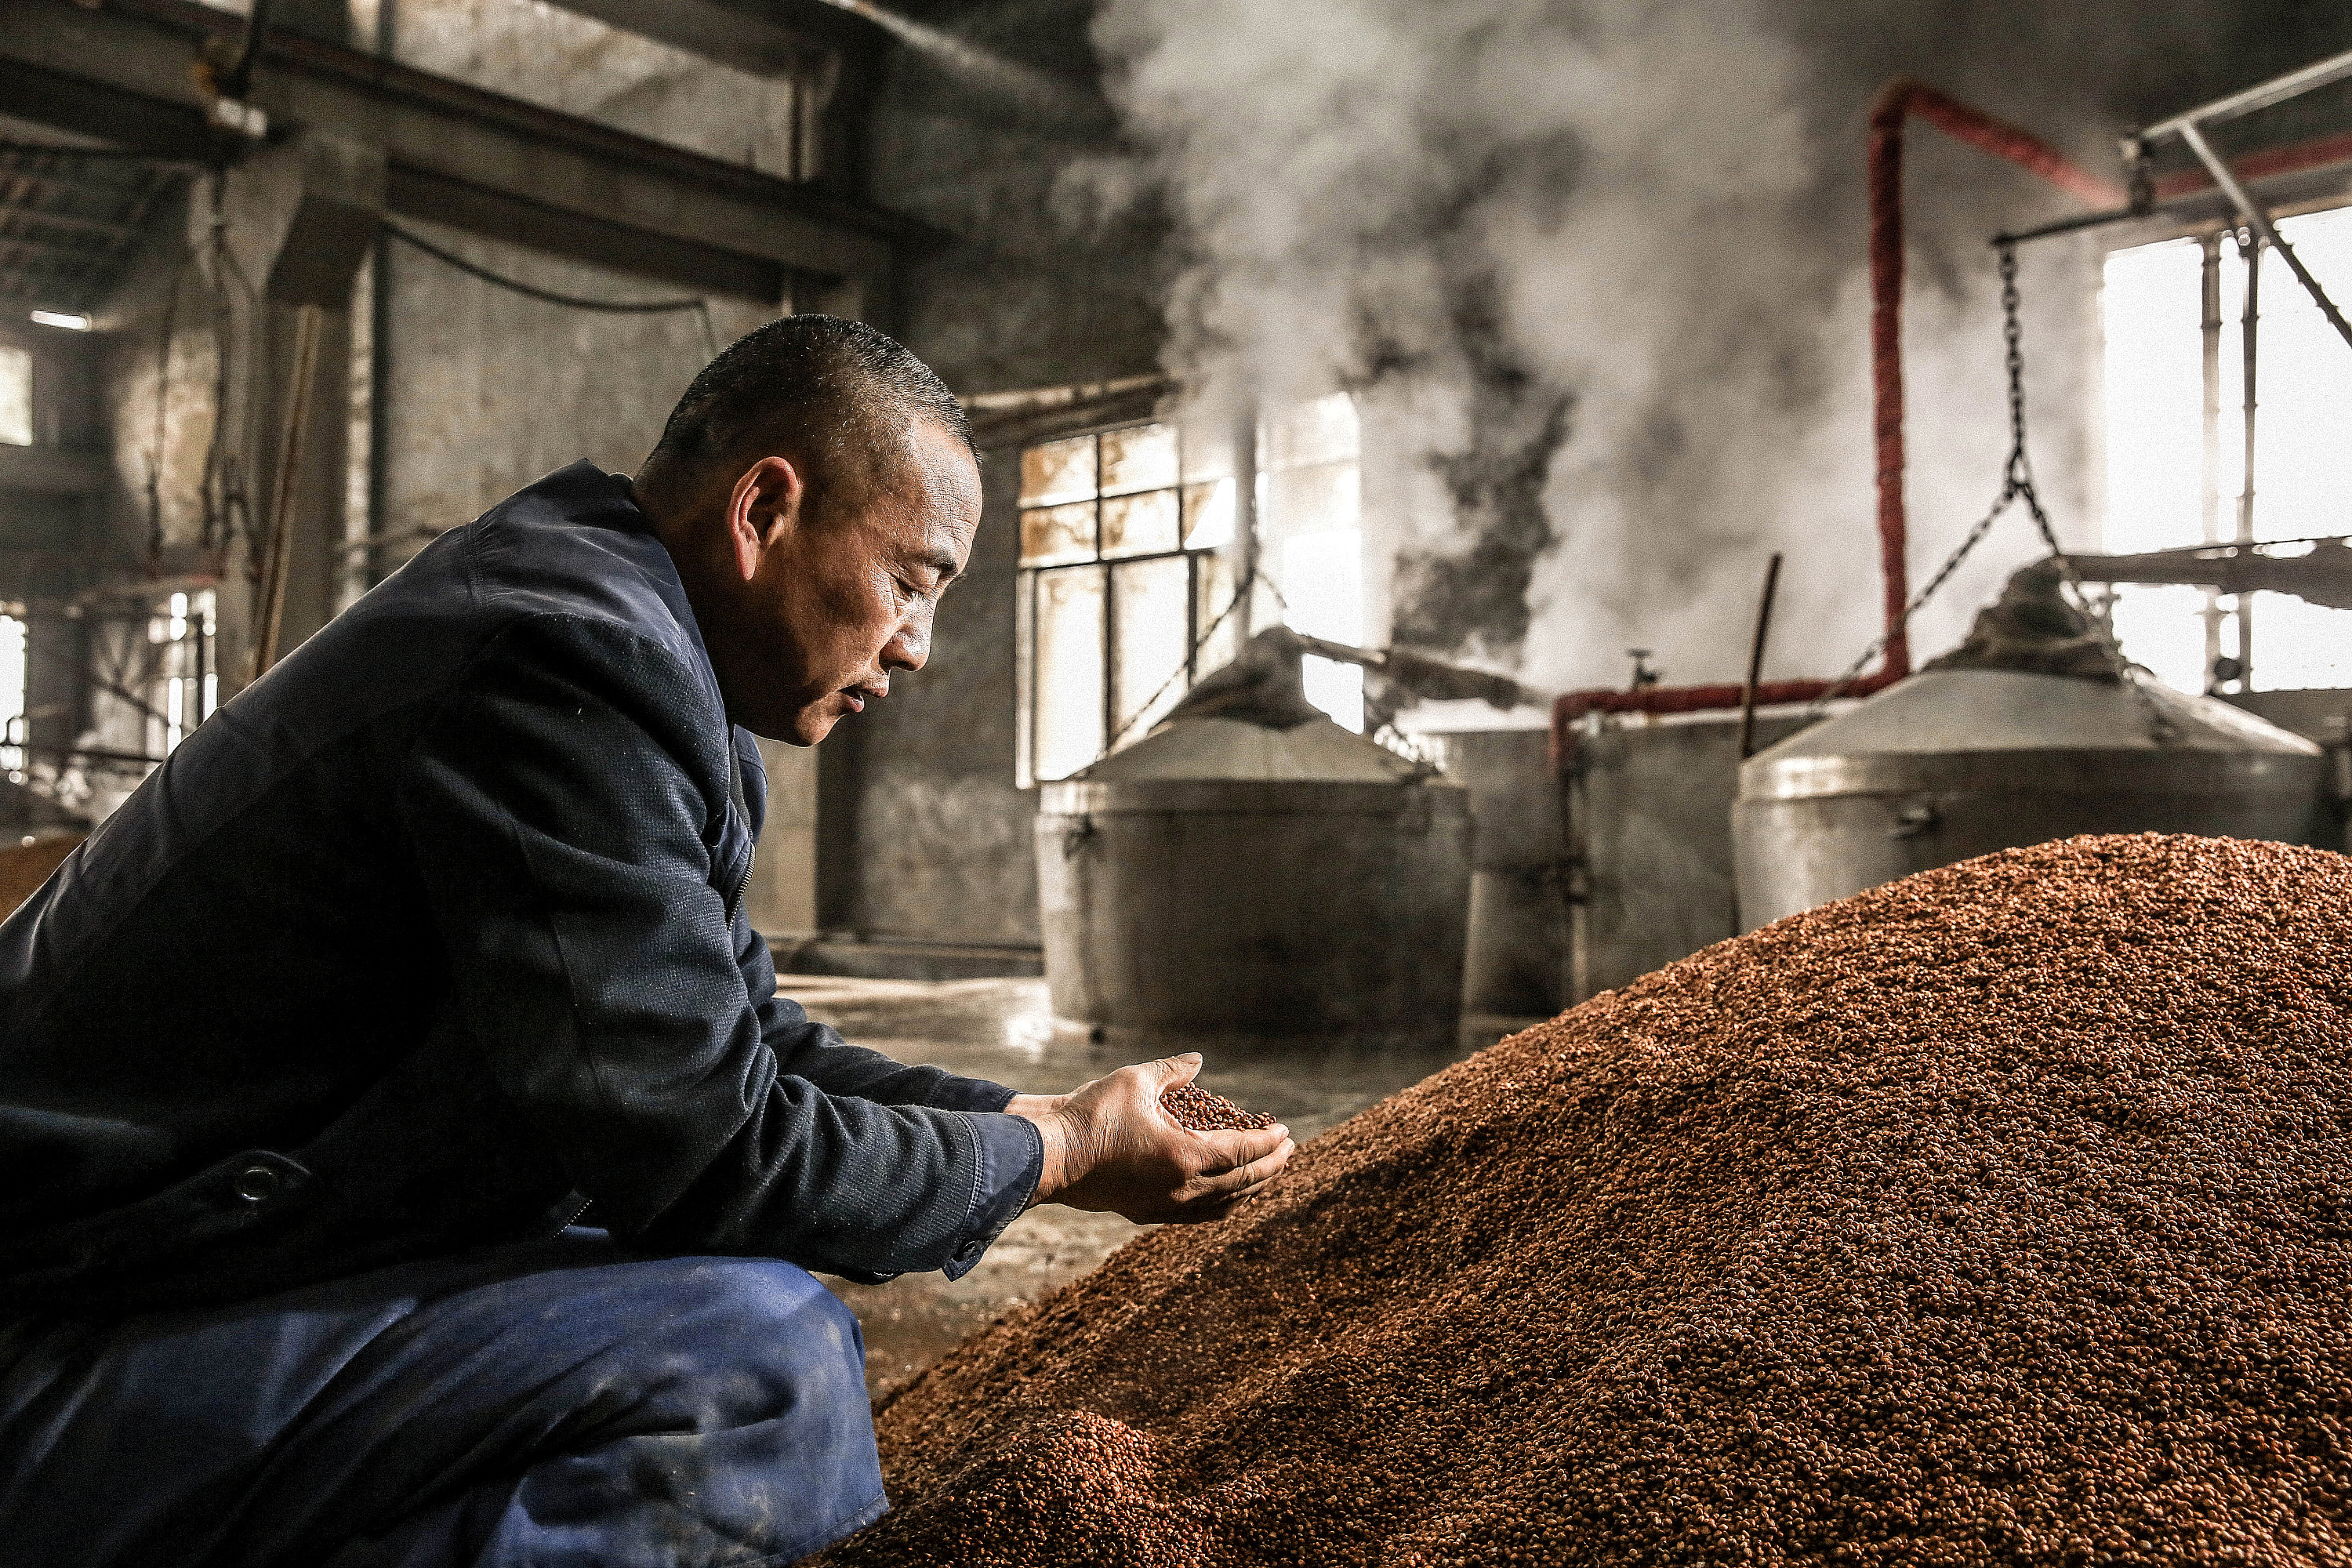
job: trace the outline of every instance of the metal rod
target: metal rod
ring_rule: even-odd
[[[1742,762],[1753,755],[1758,688],[1766,648],[1783,555],[1776,552],[1770,557],[1759,605],[1752,638],[1750,658],[1743,689],[1739,753]]]
[[[2215,231],[2200,238],[2200,319],[2202,376],[2202,434],[2200,515],[2202,537],[2209,545],[2221,541],[2221,410],[2222,329],[2221,236]],[[2219,592],[2208,587],[2203,609],[2205,684],[2210,689],[2213,670],[2221,656],[2221,626],[2223,616]]]
[[[241,101],[247,97],[264,41],[269,28],[274,0],[253,0],[247,17],[240,53],[228,72],[221,79],[220,89],[224,97],[234,101]]]
[[[2196,125],[2237,117],[2352,76],[2352,52],[2346,52],[2147,127],[2140,134],[2150,137],[2181,132]]]
[[[2253,542],[2256,483],[2259,321],[2259,287],[2263,240],[2257,231],[2240,249],[2245,264],[2244,296],[2241,320],[2242,418],[2242,488],[2238,509],[2236,539],[2241,544]],[[2239,690],[2252,690],[2252,595],[2242,593],[2235,597]]]
[[[292,497],[308,427],[323,311],[320,306],[307,304],[297,307],[296,362],[289,403],[281,434],[271,501],[267,562],[253,658],[253,677],[257,679],[277,662],[289,569],[293,512]]]
[[[2290,246],[2280,237],[2266,210],[2257,202],[2217,155],[2196,123],[2183,123],[2179,132],[2263,242],[2277,250],[2325,316],[2348,345],[2352,345],[2352,321],[2348,323]]]

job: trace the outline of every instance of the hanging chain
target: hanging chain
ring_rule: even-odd
[[[2015,243],[1998,241],[2011,442],[1998,498],[1932,576],[1906,604],[1896,624],[1904,626],[1938,592],[2013,504],[2022,503],[2120,682],[2134,695],[2145,711],[2149,737],[2160,743],[2179,738],[2179,727],[2158,707],[2143,671],[2125,656],[2108,618],[2093,611],[2082,580],[2059,541],[2035,486],[2029,454],[2024,391],[2021,308]],[[1883,632],[1807,710],[1808,721],[1822,717],[1827,704],[1850,687],[1885,649],[1891,633]]]

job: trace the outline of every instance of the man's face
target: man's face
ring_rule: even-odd
[[[919,669],[927,660],[938,598],[968,560],[982,506],[978,468],[960,439],[926,419],[907,430],[905,454],[892,476],[854,495],[824,495],[820,485],[803,484],[785,459],[771,458],[738,479],[730,502],[738,591],[710,648],[731,717],[757,733],[795,744],[815,744],[842,719],[887,696],[892,671]]]

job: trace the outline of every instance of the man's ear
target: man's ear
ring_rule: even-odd
[[[738,478],[730,495],[727,521],[730,555],[743,581],[751,582],[767,552],[801,525],[806,489],[802,473],[789,458],[773,455],[762,458]]]

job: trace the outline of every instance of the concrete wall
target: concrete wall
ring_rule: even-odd
[[[386,566],[412,554],[425,535],[464,524],[505,496],[559,467],[583,457],[613,471],[632,472],[654,443],[673,404],[709,355],[693,314],[595,314],[522,297],[459,272],[396,241],[387,247],[390,295],[382,343],[381,532],[394,538]],[[410,225],[433,243],[470,261],[540,287],[597,300],[679,298],[674,288],[425,225]],[[710,299],[715,341],[721,346],[778,314],[774,302]]]
[[[960,394],[1058,384],[1151,371],[1161,334],[1154,294],[1158,226],[1145,216],[1094,226],[1066,203],[1067,171],[1115,145],[1103,121],[1089,127],[1082,110],[1039,116],[904,49],[895,50],[870,123],[867,154],[873,199],[938,226],[952,239],[907,268],[896,299],[896,330]],[[1040,941],[1033,846],[1034,795],[1015,788],[1013,642],[1018,447],[985,453],[986,510],[968,575],[943,600],[929,668],[895,682],[893,698],[845,725],[820,751],[827,783],[822,925],[873,937],[1025,947]],[[1093,75],[1086,0],[1014,0],[949,8],[940,19],[955,34],[1087,96]]]
[[[948,591],[939,612],[930,662],[921,673],[894,679],[892,697],[846,721],[818,752],[834,783],[822,810],[824,843],[845,851],[825,867],[821,924],[873,938],[1024,946],[1041,941],[1033,847],[1034,794],[1014,787],[1013,593],[1018,547],[1013,504],[1018,467],[1010,454],[992,453],[984,469],[987,503],[967,575]]]

